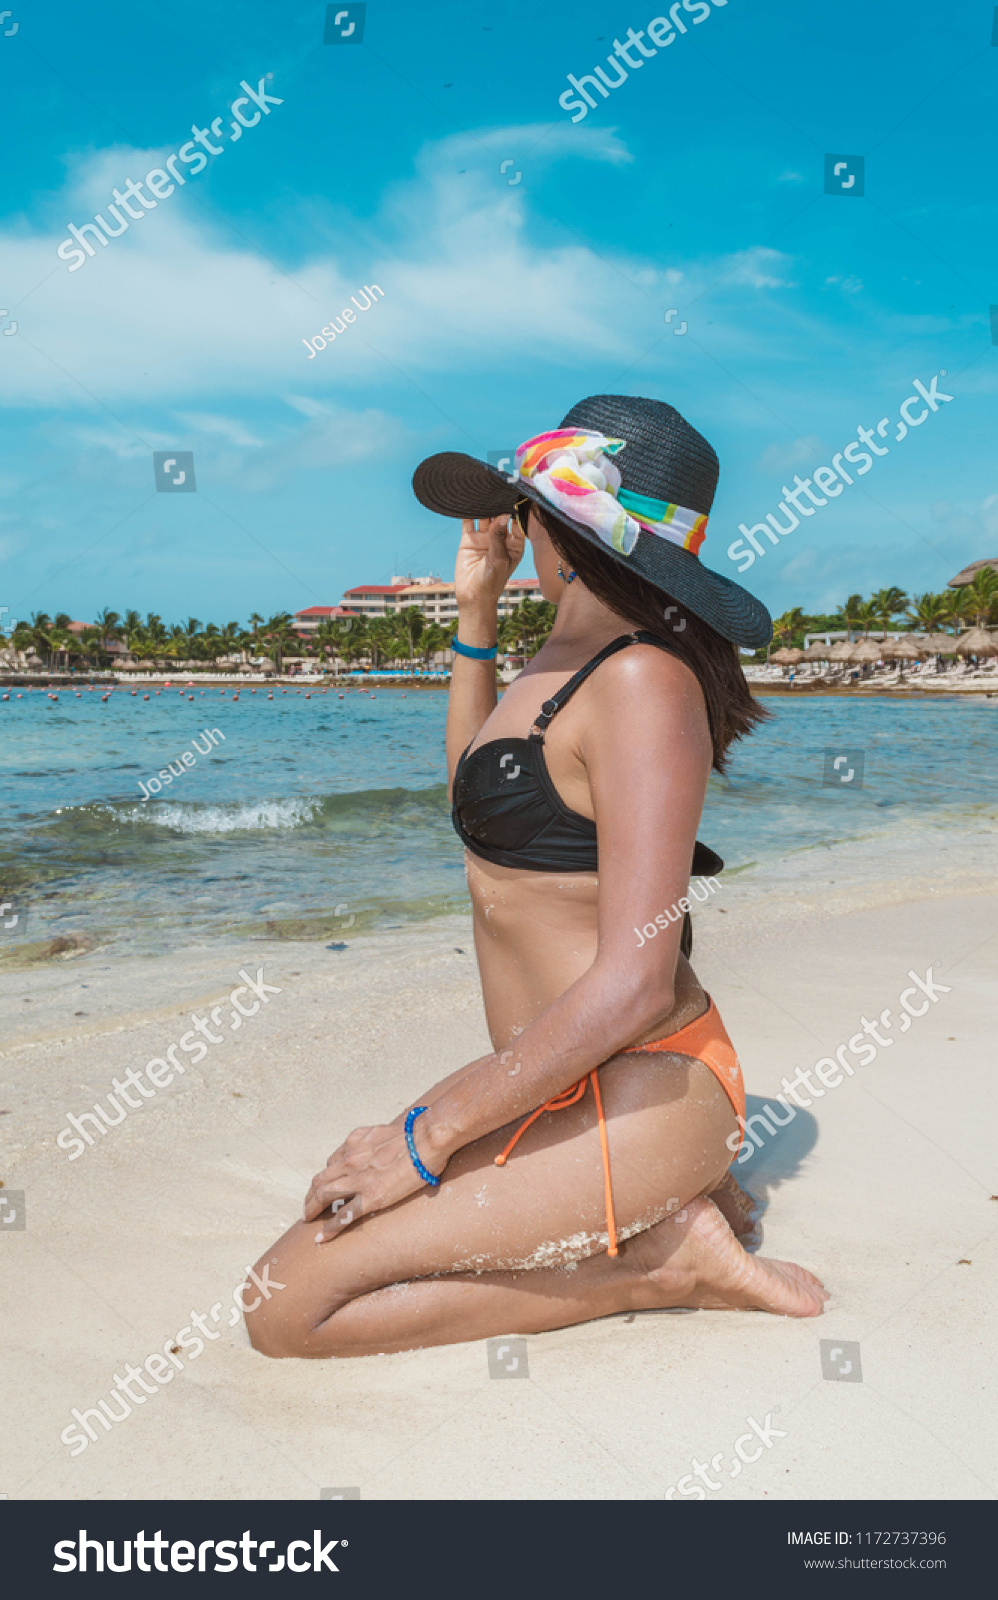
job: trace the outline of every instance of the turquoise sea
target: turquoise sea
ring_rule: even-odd
[[[21,918],[4,945],[70,935],[140,954],[196,945],[217,935],[304,938],[332,942],[466,908],[462,852],[450,825],[444,774],[445,692],[379,688],[373,693],[277,689],[273,699],[244,687],[238,699],[217,689],[115,691],[105,704],[97,690],[11,691],[0,707],[4,781],[0,801],[0,898],[14,901]],[[997,810],[994,779],[998,700],[771,697],[763,699],[773,718],[734,752],[729,775],[711,780],[700,837],[722,855],[729,869],[758,870],[793,851],[805,853],[839,842],[897,833],[916,821],[929,831],[993,826]],[[854,787],[824,783],[826,749],[847,753]],[[139,787],[172,761],[174,777],[146,802]],[[854,754],[864,755],[861,789]]]

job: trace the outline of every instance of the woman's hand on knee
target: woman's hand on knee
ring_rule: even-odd
[[[315,1240],[316,1244],[325,1242],[362,1217],[387,1208],[427,1187],[412,1164],[404,1134],[398,1127],[377,1126],[355,1129],[340,1148],[329,1157],[326,1167],[314,1177],[305,1200],[302,1221],[309,1222],[318,1219],[328,1208],[330,1215],[323,1220]]]

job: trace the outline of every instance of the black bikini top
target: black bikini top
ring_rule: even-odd
[[[566,806],[550,779],[543,752],[544,729],[585,680],[608,657],[638,641],[669,650],[668,644],[651,633],[638,631],[613,640],[577,672],[556,694],[544,702],[528,738],[505,737],[485,743],[469,755],[470,745],[461,756],[454,779],[452,821],[464,845],[477,856],[499,865],[536,871],[596,873],[597,867],[597,832],[595,822]],[[691,868],[693,876],[710,876],[722,871],[723,861],[697,840]]]

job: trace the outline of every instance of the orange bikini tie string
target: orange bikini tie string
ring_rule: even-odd
[[[587,1081],[592,1084],[596,1106],[604,1176],[605,1202],[608,1236],[608,1255],[614,1258],[618,1255],[615,1218],[610,1170],[608,1142],[603,1104],[599,1084],[598,1073],[595,1069],[573,1086],[554,1097],[536,1110],[525,1120],[504,1149],[495,1159],[495,1165],[504,1166],[508,1157],[523,1134],[546,1111],[556,1111],[567,1108],[581,1100],[585,1092]]]

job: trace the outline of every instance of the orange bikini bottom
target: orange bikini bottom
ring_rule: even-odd
[[[719,1081],[743,1127],[746,1108],[745,1092],[740,1066],[715,1004],[708,995],[708,1008],[704,1014],[672,1035],[634,1047],[620,1053],[645,1053],[666,1052],[683,1054],[703,1062]],[[606,1210],[610,1256],[618,1255],[606,1125],[598,1077],[598,1069],[594,1069],[575,1084],[541,1106],[526,1119],[505,1148],[495,1159],[495,1164],[502,1166],[527,1128],[545,1112],[566,1109],[582,1099],[588,1082],[592,1084],[596,1105],[603,1164]]]

